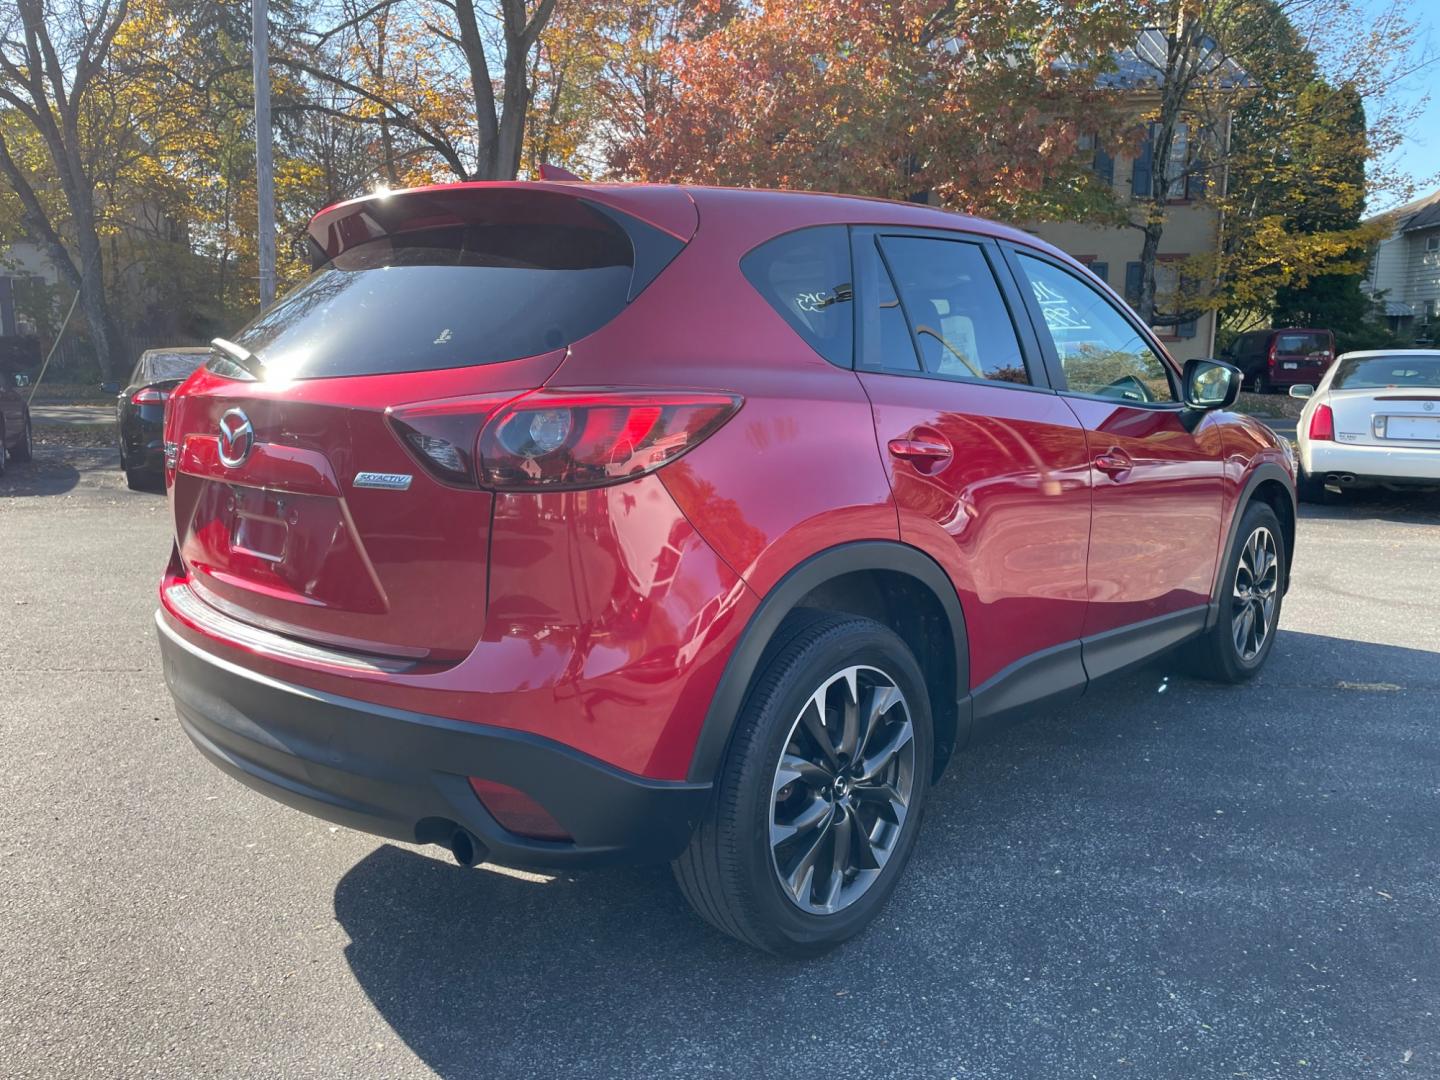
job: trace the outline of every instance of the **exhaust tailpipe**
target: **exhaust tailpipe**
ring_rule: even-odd
[[[457,863],[465,868],[474,867],[485,860],[486,850],[483,844],[466,829],[456,829],[450,837],[449,848]]]

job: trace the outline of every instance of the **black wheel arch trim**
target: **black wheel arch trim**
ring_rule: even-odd
[[[1268,480],[1277,481],[1287,493],[1291,509],[1291,520],[1298,525],[1297,498],[1295,481],[1277,462],[1265,461],[1256,466],[1247,477],[1226,532],[1225,542],[1220,550],[1205,629],[1213,627],[1218,620],[1226,577],[1225,572],[1245,511],[1260,485]],[[1285,578],[1282,587],[1282,594],[1288,590],[1294,558],[1294,537],[1286,537]]]
[[[918,581],[932,592],[947,616],[956,652],[956,747],[964,744],[970,720],[968,635],[958,595],[948,575],[933,558],[918,548],[893,540],[865,540],[846,543],[818,552],[794,567],[765,594],[729,658],[708,709],[698,737],[687,778],[692,783],[709,783],[718,775],[751,684],[769,643],[782,622],[806,595],[827,582],[851,573],[879,570],[904,574]]]

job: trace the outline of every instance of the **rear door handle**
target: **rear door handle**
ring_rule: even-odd
[[[1133,459],[1124,451],[1118,448],[1112,448],[1106,452],[1099,455],[1094,459],[1094,465],[1096,469],[1115,479],[1132,470],[1134,465]]]
[[[947,442],[933,438],[913,437],[911,438],[897,438],[889,441],[888,448],[891,455],[909,461],[919,470],[923,472],[933,471],[953,456],[952,448]]]

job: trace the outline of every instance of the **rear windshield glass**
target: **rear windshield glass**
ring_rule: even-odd
[[[496,363],[561,349],[600,328],[624,308],[631,279],[632,246],[617,224],[573,200],[560,221],[489,220],[402,233],[360,244],[326,264],[233,339],[251,357],[244,362],[251,375],[266,379],[300,379],[417,371]],[[215,355],[210,367],[235,375],[235,357]]]
[[[1328,351],[1329,343],[1326,335],[1314,333],[1283,333],[1277,335],[1274,346],[1277,353],[1306,355],[1316,352]]]
[[[1344,361],[1336,372],[1331,389],[1378,389],[1394,387],[1414,387],[1440,389],[1440,357],[1390,357],[1360,358]]]
[[[150,381],[184,380],[206,359],[205,353],[200,353],[150,353],[144,357],[137,368],[137,381],[143,380]]]

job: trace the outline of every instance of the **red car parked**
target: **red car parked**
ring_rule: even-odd
[[[799,193],[543,182],[437,187],[356,200],[322,211],[310,225],[318,271],[213,355],[171,400],[165,438],[176,539],[157,614],[165,672],[185,731],[212,761],[254,788],[315,815],[384,836],[448,846],[459,861],[556,865],[668,858],[695,909],[723,931],[775,953],[811,954],[859,932],[889,896],[913,847],[931,783],[976,734],[1036,703],[1072,700],[1094,681],[1184,642],[1201,674],[1232,683],[1252,676],[1272,648],[1296,528],[1291,454],[1265,426],[1223,411],[1240,391],[1239,372],[1214,360],[1177,366],[1120,300],[1074,261],[1020,231],[922,206]]]

